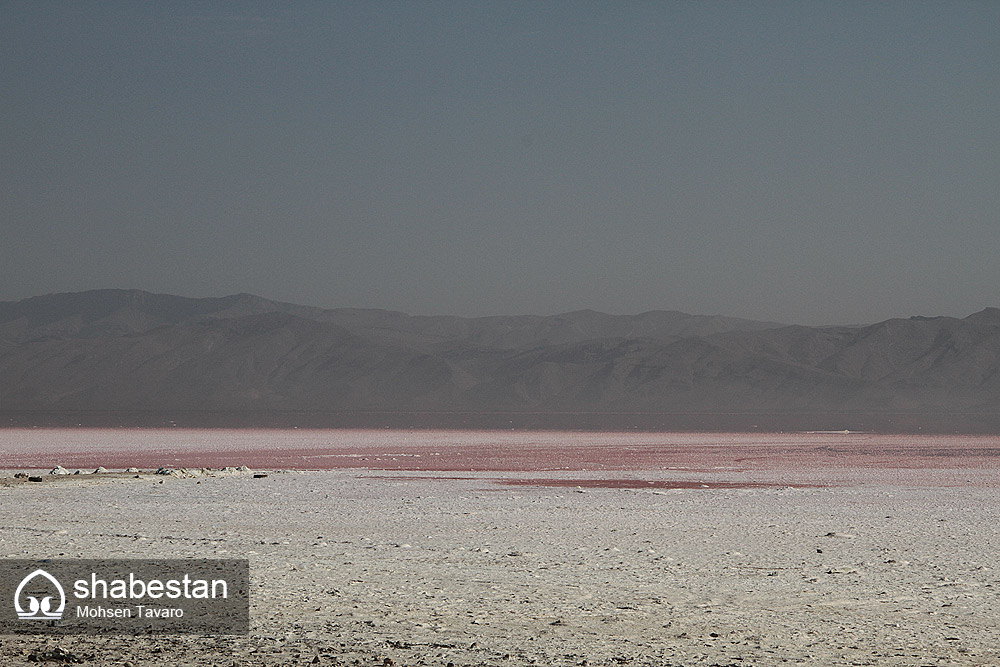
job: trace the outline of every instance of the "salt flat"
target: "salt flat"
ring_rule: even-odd
[[[88,638],[0,637],[0,665],[51,656],[55,646],[89,664],[315,664],[544,665],[761,665],[800,663],[831,665],[987,665],[1000,663],[1000,577],[994,568],[1000,540],[997,491],[1000,478],[988,455],[973,466],[956,454],[882,460],[881,466],[845,465],[816,469],[796,464],[794,444],[782,441],[788,466],[729,466],[716,453],[713,466],[567,470],[409,470],[372,461],[327,470],[275,472],[260,480],[245,474],[191,477],[143,475],[140,479],[79,476],[0,488],[0,557],[248,557],[252,565],[252,629],[249,637]],[[632,488],[610,488],[587,480],[630,480]],[[996,446],[993,439],[974,442],[980,455]],[[542,481],[546,486],[504,484],[510,479]],[[689,488],[670,488],[670,481],[698,482]],[[913,439],[895,444],[904,447],[930,447]],[[720,481],[764,486],[712,487]],[[671,440],[662,435],[643,449]]]

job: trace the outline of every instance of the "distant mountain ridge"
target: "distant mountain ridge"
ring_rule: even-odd
[[[156,327],[203,319],[219,319],[278,312],[316,321],[333,323],[363,333],[391,332],[425,342],[457,339],[489,347],[515,348],[528,345],[573,342],[606,337],[644,337],[665,338],[777,327],[781,324],[715,316],[699,316],[673,311],[652,311],[633,316],[618,316],[585,310],[550,316],[500,316],[469,318],[450,316],[412,316],[396,311],[345,308],[329,310],[274,301],[248,294],[240,294],[217,298],[192,298],[130,290],[94,290],[34,297],[15,302],[0,302],[0,338],[21,341],[34,337],[62,337],[81,338],[142,333]]]
[[[808,327],[661,311],[621,317],[586,310],[550,316],[481,317],[413,316],[391,311],[316,308],[272,301],[247,294],[199,299],[129,290],[100,290],[0,303],[0,413],[17,425],[46,420],[38,415],[99,413],[98,423],[118,423],[125,414],[151,414],[168,421],[198,413],[228,415],[226,423],[293,424],[298,417],[310,423],[339,424],[337,418],[315,421],[302,415],[421,414],[420,425],[451,424],[442,414],[500,415],[543,415],[530,423],[546,425],[545,415],[559,415],[563,426],[600,424],[593,415],[662,415],[657,423],[671,428],[671,415],[700,415],[701,422],[755,425],[769,415],[776,428],[834,413],[841,422],[824,421],[816,427],[869,422],[892,423],[893,416],[954,415],[959,423],[969,415],[992,419],[1000,410],[1000,309],[988,308],[962,319],[948,317],[895,319],[863,327]]]

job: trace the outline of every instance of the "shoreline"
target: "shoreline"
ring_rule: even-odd
[[[154,431],[127,429],[0,429],[0,470],[49,469],[58,464],[72,470],[117,469],[219,469],[234,465],[263,470],[346,470],[406,472],[443,476],[454,473],[497,473],[496,477],[545,477],[539,473],[553,472],[563,477],[618,479],[647,471],[649,481],[707,481],[714,483],[853,486],[894,480],[919,485],[1000,484],[990,472],[1000,470],[1000,436],[913,436],[846,433],[744,434],[671,433],[667,434],[489,431],[293,430],[276,431],[167,429]]]
[[[689,412],[515,411],[511,412],[449,411],[395,411],[363,410],[323,412],[295,410],[255,410],[222,412],[194,410],[8,410],[0,412],[0,428],[90,428],[305,429],[357,429],[470,430],[496,430],[663,433],[680,432],[720,433],[730,432],[759,433],[826,431],[849,431],[906,434],[1000,435],[1000,414],[993,412],[957,412],[925,410],[875,411]]]

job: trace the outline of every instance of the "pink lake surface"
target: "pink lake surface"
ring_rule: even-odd
[[[728,480],[735,484],[849,484],[886,479],[911,484],[1000,486],[1000,436],[925,436],[855,433],[615,433],[535,431],[140,429],[32,429],[0,429],[0,469],[47,468],[59,464],[71,469],[104,466],[109,469],[247,466],[256,469],[347,469],[449,473],[467,472],[530,473],[560,471],[562,480],[576,479],[569,473],[589,473],[578,478],[592,485],[597,472],[655,472],[659,480],[672,474],[689,482],[698,473],[717,483]],[[636,480],[636,475],[602,476],[606,486],[621,485],[622,479]]]

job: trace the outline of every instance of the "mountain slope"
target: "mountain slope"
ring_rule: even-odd
[[[387,311],[323,310],[241,295],[214,299],[193,299],[131,291],[112,290],[40,297],[0,306],[0,414],[102,412],[111,423],[121,413],[343,413],[348,412],[477,413],[847,414],[997,414],[1000,401],[1000,310],[990,308],[965,318],[900,318],[864,327],[801,327],[657,311],[630,317],[583,311],[563,315],[477,318],[415,317]]]
[[[394,311],[355,309],[327,310],[273,301],[247,294],[201,299],[149,293],[136,290],[96,290],[86,292],[49,295],[12,302],[0,302],[0,338],[20,342],[41,338],[83,338],[141,333],[159,326],[272,312],[280,312],[315,321],[332,323],[365,336],[410,345],[428,345],[457,340],[480,347],[511,349],[619,336],[667,338],[713,334],[726,331],[767,329],[782,326],[776,323],[712,316],[696,316],[674,311],[654,311],[634,316],[617,316],[591,311],[581,311],[551,316],[505,316],[470,318],[443,316],[412,316]]]

